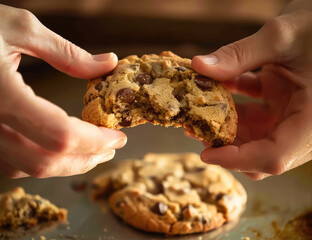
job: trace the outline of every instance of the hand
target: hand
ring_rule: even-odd
[[[282,15],[269,20],[258,32],[251,36],[223,47],[208,56],[197,56],[193,58],[192,63],[195,70],[204,75],[220,81],[224,81],[232,93],[237,93],[263,99],[265,103],[254,103],[236,104],[239,119],[237,138],[233,145],[225,146],[217,149],[207,148],[201,154],[202,160],[208,163],[217,164],[229,169],[243,172],[252,179],[259,180],[271,175],[278,175],[309,161],[312,157],[312,33],[311,29],[312,21],[312,4],[310,0],[304,1],[295,1],[286,7]],[[261,67],[261,70],[255,73],[247,72]]]
[[[22,77],[16,70],[19,64],[22,54],[26,54],[43,59],[57,69],[75,77],[90,79],[103,75],[113,70],[117,63],[117,56],[112,53],[97,55],[92,55],[54,33],[41,24],[37,18],[28,11],[0,5],[0,94],[1,98],[0,113],[0,173],[12,178],[31,176],[41,178],[56,176],[65,176],[83,173],[91,169],[102,162],[112,159],[116,149],[125,145],[126,137],[122,132],[98,127],[82,121],[74,117],[70,117],[60,108],[48,101],[35,95],[31,88],[25,84]]]

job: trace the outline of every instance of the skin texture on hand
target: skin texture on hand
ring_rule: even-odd
[[[312,2],[308,0],[300,0],[291,2],[280,15],[268,21],[258,32],[251,36],[223,47],[210,55],[193,57],[192,64],[195,70],[208,77],[225,82],[231,92],[263,99],[266,104],[256,103],[236,104],[239,119],[237,137],[233,145],[223,147],[215,149],[207,148],[202,152],[201,157],[204,162],[220,165],[229,169],[242,172],[254,180],[259,180],[271,175],[278,175],[311,160],[312,156],[312,33],[311,29],[312,21]],[[261,70],[255,73],[249,72],[261,67]]]
[[[0,94],[1,98],[0,111],[0,173],[11,178],[17,178],[30,176],[41,178],[56,176],[66,176],[80,174],[90,170],[98,164],[114,158],[115,150],[124,146],[127,140],[126,135],[119,131],[96,127],[77,118],[68,116],[62,109],[48,101],[36,95],[29,86],[25,84],[22,77],[17,71],[21,58],[21,54],[26,54],[43,59],[57,69],[74,77],[90,79],[103,75],[113,70],[117,64],[117,56],[112,53],[93,55],[78,47],[43,26],[33,14],[26,10],[0,5]]]

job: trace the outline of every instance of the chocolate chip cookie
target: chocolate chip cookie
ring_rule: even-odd
[[[85,107],[82,114],[83,121],[84,120],[97,125],[115,129],[119,129],[125,127],[133,127],[148,122],[153,124],[165,126],[184,127],[187,133],[194,135],[201,140],[205,140],[214,147],[218,147],[223,145],[232,143],[236,135],[237,123],[237,116],[233,100],[231,96],[222,83],[213,80],[200,75],[194,71],[191,65],[191,60],[179,57],[171,52],[164,52],[159,55],[144,55],[140,58],[136,56],[131,56],[119,61],[119,64],[111,75],[96,79],[89,82],[87,92],[84,98]]]
[[[6,239],[10,237],[17,237],[17,235],[21,233],[21,230],[26,231],[32,228],[42,224],[46,226],[47,223],[65,222],[67,218],[67,211],[64,209],[60,209],[53,204],[49,200],[44,199],[37,195],[26,194],[23,188],[19,187],[18,188],[0,195],[0,239]]]
[[[242,185],[227,171],[219,166],[204,164],[197,154],[189,153],[184,154],[147,154],[143,160],[129,160],[121,162],[116,168],[97,177],[94,181],[94,189],[92,195],[92,199],[100,199],[109,197],[109,204],[115,214],[121,218],[127,223],[137,228],[151,232],[159,232],[169,234],[186,234],[204,232],[220,227],[226,222],[232,220],[237,219],[243,211],[247,197],[246,193]]]

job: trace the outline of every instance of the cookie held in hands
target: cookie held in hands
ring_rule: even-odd
[[[140,58],[136,56],[130,56],[120,60],[118,65],[111,75],[101,78],[91,80],[88,85],[88,89],[85,95],[84,100],[85,107],[82,114],[83,120],[87,121],[96,125],[116,129],[120,129],[124,127],[133,127],[148,122],[156,125],[180,127],[184,127],[187,133],[191,134],[215,147],[232,143],[236,135],[237,125],[237,116],[233,100],[230,94],[222,83],[213,80],[200,75],[194,71],[191,65],[191,60],[179,57],[171,52],[164,52],[159,55],[144,55]]]
[[[123,161],[115,168],[95,178],[92,199],[101,199],[109,197],[109,204],[115,214],[129,224],[137,228],[150,232],[159,232],[169,234],[189,234],[209,231],[213,229],[221,227],[225,222],[237,220],[244,209],[247,198],[246,192],[241,183],[234,178],[228,171],[219,166],[206,164],[201,161],[198,155],[191,153],[184,154],[147,154],[143,160],[133,160]]]

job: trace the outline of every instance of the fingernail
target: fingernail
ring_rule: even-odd
[[[103,62],[111,60],[115,58],[117,58],[117,57],[114,53],[110,52],[112,53],[108,53],[95,55],[92,56],[95,61]]]
[[[204,56],[201,56],[199,57],[202,61],[203,62],[208,65],[216,65],[218,62],[218,58],[214,55],[208,55]]]
[[[111,143],[110,148],[114,149],[118,149],[124,147],[127,142],[127,138],[120,138],[118,139],[117,139]]]

